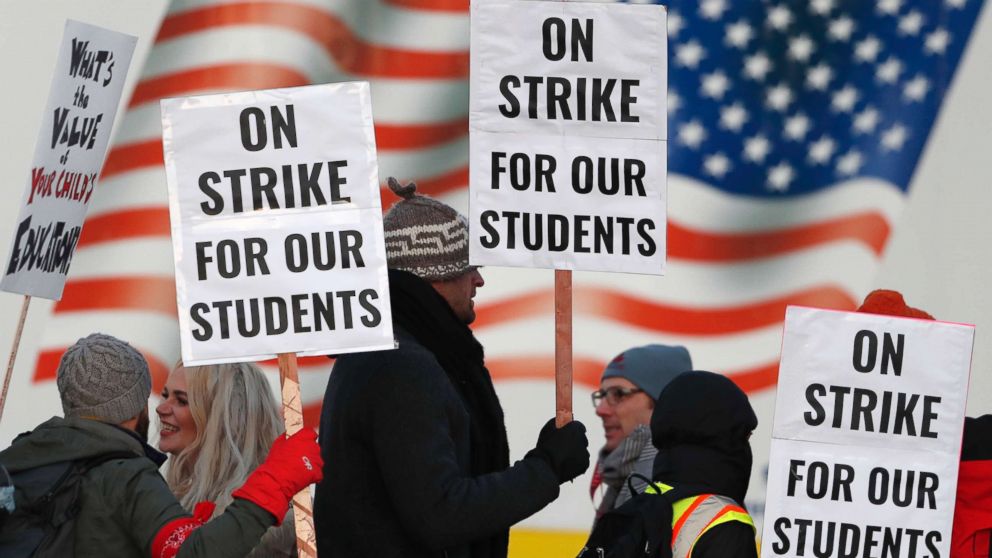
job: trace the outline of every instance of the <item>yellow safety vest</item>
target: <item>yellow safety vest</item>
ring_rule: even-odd
[[[703,494],[677,500],[673,505],[672,536],[672,558],[690,558],[696,542],[709,530],[721,524],[736,521],[749,525],[754,531],[755,527],[753,520],[745,510],[731,498],[713,494]],[[662,494],[670,491],[673,487],[660,483],[655,483],[662,488]],[[656,486],[649,485],[644,493],[657,494]]]

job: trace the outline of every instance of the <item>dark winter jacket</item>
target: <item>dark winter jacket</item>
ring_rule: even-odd
[[[413,276],[390,271],[391,301],[398,349],[339,356],[329,380],[321,417],[320,440],[325,461],[324,478],[316,490],[315,519],[319,555],[323,558],[505,558],[509,527],[541,509],[558,496],[558,480],[545,460],[531,456],[509,467],[503,418],[488,373],[482,365],[482,353],[468,328],[457,319],[446,302],[425,282]],[[455,362],[465,365],[454,371]]]
[[[87,459],[109,453],[130,452],[135,457],[113,459],[91,469],[83,478],[79,503],[81,507],[75,525],[76,557],[146,558],[151,555],[152,541],[162,527],[173,520],[189,516],[176,499],[159,473],[156,464],[146,456],[146,446],[134,433],[113,425],[86,419],[64,419],[55,417],[42,424],[29,434],[16,439],[12,446],[0,453],[0,463],[12,473],[61,461]],[[252,503],[237,498],[222,515],[193,532],[181,547],[178,557],[241,557],[247,554],[274,520],[269,513]]]
[[[719,374],[695,371],[679,375],[663,391],[656,404],[651,421],[652,441],[658,449],[653,476],[654,480],[675,487],[678,499],[701,494],[715,494],[729,497],[742,505],[748,487],[753,459],[748,438],[757,425],[757,418],[745,394],[730,380]],[[738,522],[729,522],[712,528],[700,537],[692,553],[692,558],[757,558],[755,534],[751,526]]]
[[[951,558],[987,558],[992,557],[990,538],[992,534],[992,414],[976,418],[967,418],[965,422],[952,537]]]

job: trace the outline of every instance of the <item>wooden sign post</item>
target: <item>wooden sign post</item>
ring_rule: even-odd
[[[470,261],[472,265],[555,269],[555,332],[556,424],[560,427],[572,420],[572,270],[664,275],[666,250],[667,88],[667,15],[664,6],[511,0],[488,0],[471,2],[469,187]]]
[[[278,359],[282,400],[283,416],[287,436],[291,436],[303,428],[303,419],[301,393],[298,374],[297,357],[296,353],[280,353]],[[300,558],[313,558],[317,557],[312,500],[308,487],[295,495],[293,499],[293,508],[298,554]]]
[[[556,368],[555,372],[556,388],[556,426],[560,428],[573,420],[572,405],[572,393],[573,389],[572,366],[572,272],[568,270],[555,270],[555,356]]]
[[[15,363],[21,337],[26,319],[31,296],[25,295],[13,342],[13,343],[3,384],[2,392],[0,392],[0,422],[2,418],[11,378]]]

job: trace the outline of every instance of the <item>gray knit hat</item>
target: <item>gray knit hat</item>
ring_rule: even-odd
[[[383,221],[388,268],[410,272],[427,281],[442,281],[452,279],[470,271],[468,246],[469,236],[467,220],[453,208],[437,200],[416,193],[416,184],[412,182],[402,186],[394,177],[389,177],[387,183],[390,189],[403,199],[392,206],[385,215]]]
[[[141,354],[127,343],[109,335],[95,333],[79,340],[65,351],[60,361],[57,372],[57,384],[66,418],[83,417],[97,419],[116,424],[124,422],[134,417],[147,407],[151,389],[151,379],[147,362]]]
[[[652,344],[626,350],[611,361],[603,373],[602,378],[615,377],[625,378],[656,400],[669,382],[682,373],[692,370],[691,356],[684,346],[669,346],[658,344]]]

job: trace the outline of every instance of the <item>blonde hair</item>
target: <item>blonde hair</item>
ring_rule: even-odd
[[[196,438],[181,452],[170,460],[166,476],[167,483],[184,508],[190,512],[199,501],[213,501],[217,506],[214,516],[219,515],[232,501],[231,492],[243,484],[249,474],[264,460],[273,441],[284,431],[274,394],[262,371],[253,363],[235,363],[184,368],[186,379],[189,409],[197,430]]]

